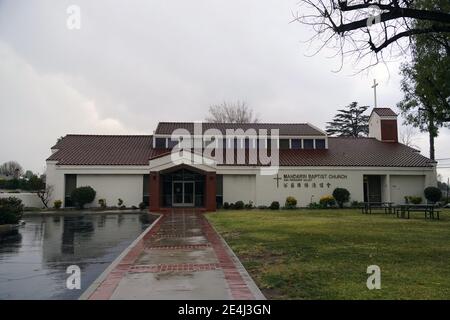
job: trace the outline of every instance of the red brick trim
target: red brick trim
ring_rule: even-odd
[[[204,249],[209,248],[212,246],[209,244],[199,244],[195,245],[188,245],[168,246],[157,246],[149,245],[151,246],[146,246],[146,250],[183,250],[200,249]]]
[[[201,223],[205,236],[211,244],[214,250],[219,261],[219,264],[223,271],[232,295],[234,299],[241,300],[251,300],[255,299],[255,298],[242,277],[228,253],[222,241],[216,232],[212,227],[205,217],[201,214],[198,215],[201,217]]]
[[[186,271],[191,272],[202,271],[215,270],[220,269],[220,264],[216,263],[198,264],[190,264],[186,263],[184,264],[170,264],[148,265],[134,265],[129,268],[128,272],[133,273],[148,273],[171,272],[181,272]]]

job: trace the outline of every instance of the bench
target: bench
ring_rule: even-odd
[[[440,219],[440,211],[436,210],[435,209],[435,205],[421,204],[416,205],[412,204],[404,204],[406,205],[401,205],[395,208],[395,212],[397,217],[400,218],[405,218],[410,219],[410,213],[413,212],[423,212],[424,214],[424,218],[426,219],[430,218],[431,219],[435,219],[435,213],[438,220]],[[407,218],[406,216],[407,213]]]
[[[390,202],[364,202],[360,208],[361,208],[363,214],[371,214],[373,209],[374,210],[384,210],[385,215],[386,214],[391,214],[393,213],[392,208],[393,210],[392,204],[394,203]]]

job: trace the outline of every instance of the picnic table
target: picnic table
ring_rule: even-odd
[[[361,207],[363,215],[364,214],[371,214],[374,209],[383,209],[385,214],[393,214],[393,202],[363,202]]]
[[[441,212],[435,208],[439,208],[434,204],[403,204],[396,207],[396,214],[398,218],[405,218],[409,219],[410,217],[410,213],[413,212],[423,212],[426,220],[429,216],[430,219],[435,219],[435,214],[438,220],[440,219],[439,213]]]

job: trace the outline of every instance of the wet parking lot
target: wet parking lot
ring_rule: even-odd
[[[0,299],[77,299],[90,284],[107,268],[109,264],[145,230],[158,216],[137,212],[133,213],[96,214],[88,213],[69,214],[54,216],[24,216],[25,225],[14,231],[0,234]],[[69,265],[77,265],[81,271],[81,289],[68,290],[66,286],[66,281],[69,276],[66,271]]]

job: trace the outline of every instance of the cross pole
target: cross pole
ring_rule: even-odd
[[[376,79],[373,80],[373,85],[370,87],[374,89],[374,108],[377,108],[377,100],[376,87],[378,86],[378,82],[377,84]]]

